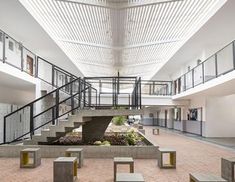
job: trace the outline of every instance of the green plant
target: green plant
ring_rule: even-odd
[[[120,126],[120,125],[124,125],[125,121],[126,121],[126,117],[124,116],[116,116],[115,118],[114,116],[112,120],[114,124]]]
[[[126,137],[126,139],[129,145],[135,145],[139,142],[143,140],[143,137],[139,136],[138,133],[137,133],[133,130],[132,130],[128,132],[125,137]]]
[[[111,146],[110,142],[108,141],[103,141],[101,145],[102,146]]]
[[[95,140],[94,145],[101,145],[103,143],[100,141],[96,141]]]
[[[110,142],[106,140],[102,142],[100,141],[96,141],[95,140],[94,145],[103,146],[111,146]]]

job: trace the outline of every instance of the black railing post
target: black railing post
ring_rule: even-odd
[[[31,103],[30,106],[30,136],[32,139],[32,135],[34,134],[34,116],[33,118],[34,110],[34,103]]]
[[[53,107],[52,110],[52,125],[55,125],[55,107]]]
[[[38,58],[35,54],[35,76],[37,79],[38,75]]]
[[[19,44],[21,52],[21,71],[24,71],[24,64],[23,51],[23,46],[20,42]]]
[[[59,115],[59,100],[60,102],[59,93],[59,89],[56,90],[56,94],[55,103],[56,101],[55,108],[55,113],[56,111],[55,115],[55,119],[58,119]]]
[[[194,83],[194,69],[192,69],[192,75],[191,73],[192,77],[192,86],[194,89],[195,84]]]
[[[202,64],[202,83],[205,83],[205,74],[204,61]]]
[[[218,69],[217,58],[217,54],[215,54],[215,73],[216,75],[214,76],[218,77]]]
[[[3,130],[3,142],[5,145],[6,141],[6,117],[4,117]]]
[[[92,98],[91,90],[91,86],[89,86],[88,91],[88,99],[89,107],[91,107],[91,96]]]
[[[70,83],[71,85],[70,90],[71,100],[71,104],[72,114],[76,113],[74,111],[74,102],[73,89],[73,84],[76,82],[72,82]],[[72,81],[72,76],[70,80]]]
[[[233,40],[232,44],[233,48],[233,68],[235,71],[235,42]]]
[[[78,81],[78,100],[79,98],[78,103],[78,107],[81,108],[81,80],[79,76]]]
[[[142,97],[141,93],[142,95],[141,88],[141,76],[139,79],[139,90],[140,88],[139,93],[140,97],[139,98],[140,105],[139,106],[140,110],[142,107]]]
[[[3,31],[3,63],[5,63],[6,57],[6,35]]]
[[[95,90],[96,92],[96,102],[95,106],[97,106],[97,99],[98,93],[97,95],[97,90]]]
[[[52,86],[54,86],[54,76],[55,72],[54,74],[55,70],[55,66],[53,64],[52,67]]]
[[[86,107],[86,81],[84,77],[83,82],[83,86],[84,84],[83,89],[83,93],[84,91],[83,95],[84,99],[83,97],[84,100],[84,104],[83,102],[84,107]]]

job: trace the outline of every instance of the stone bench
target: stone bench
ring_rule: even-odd
[[[176,151],[173,149],[162,148],[158,148],[158,166],[161,168],[176,168]],[[165,164],[167,163],[164,163],[163,155],[165,154],[168,154],[169,156],[169,163]]]
[[[76,180],[77,176],[77,158],[75,157],[60,157],[55,160],[54,159],[53,168],[53,181],[56,182],[72,182]]]
[[[121,164],[119,165],[129,165],[130,167],[130,173],[134,173],[134,161],[132,157],[115,157],[114,160],[114,181],[116,180],[117,166],[117,165]]]
[[[190,182],[226,182],[228,181],[218,176],[212,175],[213,174],[198,173],[192,173],[188,174],[190,175]]]
[[[27,148],[22,150],[21,149],[20,156],[20,168],[34,168],[40,165],[41,163],[41,155],[40,148]],[[30,155],[32,155],[32,162],[30,162]]]
[[[234,169],[235,161],[235,157],[233,158],[221,158],[221,176],[229,182],[233,182],[235,181],[234,176]]]
[[[116,176],[116,182],[144,182],[144,178],[143,178],[142,174],[138,173],[117,173]]]
[[[76,156],[78,160],[78,166],[80,169],[83,165],[83,149],[81,148],[68,148],[65,152],[65,156],[67,157],[71,157],[73,154],[76,155]]]
[[[152,134],[155,135],[159,135],[160,133],[160,132],[159,128],[153,128],[152,130]],[[157,131],[157,132],[156,133],[156,131]]]

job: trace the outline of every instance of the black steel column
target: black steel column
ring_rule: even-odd
[[[6,143],[6,117],[4,117],[3,130],[3,143]]]
[[[30,136],[32,139],[32,135],[34,134],[34,119],[33,115],[34,111],[34,103],[31,103],[30,106]]]

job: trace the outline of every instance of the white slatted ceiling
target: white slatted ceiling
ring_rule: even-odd
[[[211,9],[219,3],[219,0],[188,0],[172,1],[165,3],[155,3],[161,0],[122,0],[68,0],[69,2],[65,0],[20,0],[20,1],[52,38],[79,68],[85,76],[112,76],[117,74],[117,69],[122,74],[126,76],[136,74],[136,76],[142,76],[146,79],[151,77],[156,71],[158,67],[167,61],[182,45],[185,39],[191,36],[194,32],[196,27],[201,26],[202,19],[207,16]],[[126,8],[109,8],[112,4],[121,5]],[[154,3],[147,6],[146,3]]]

